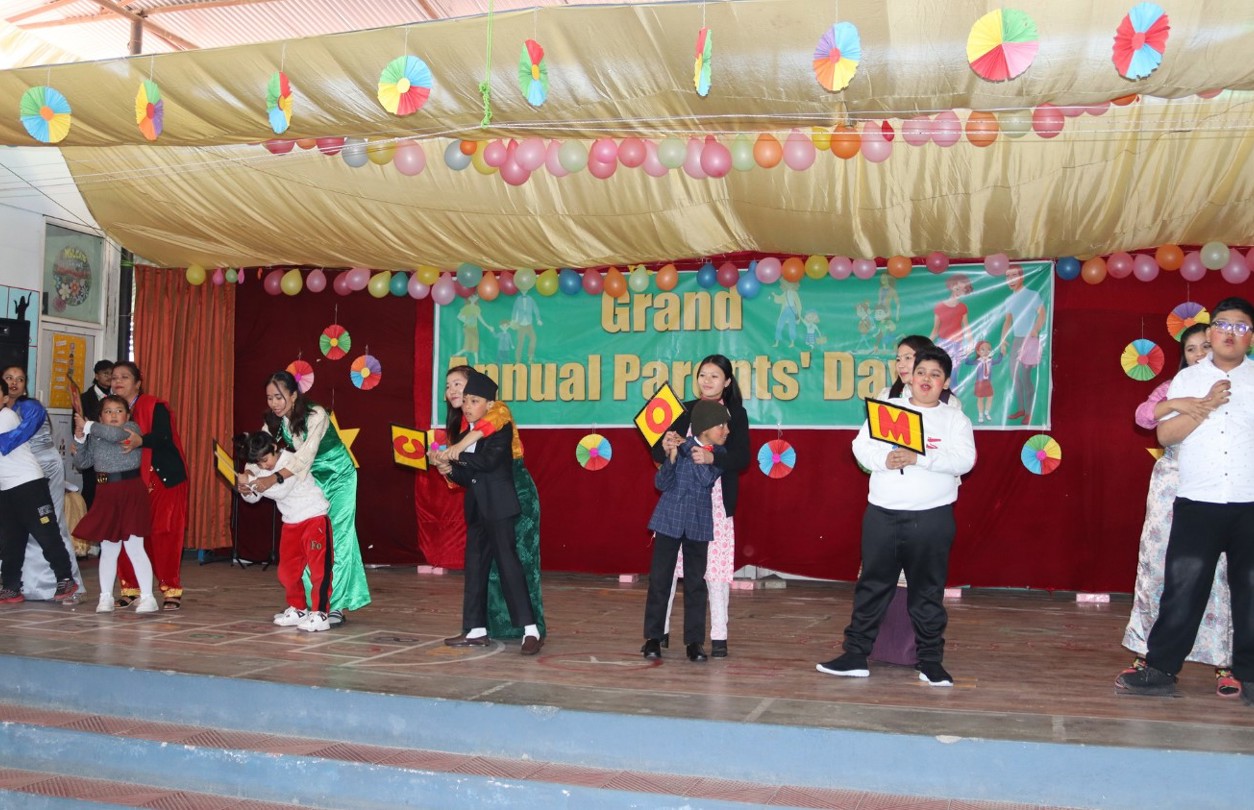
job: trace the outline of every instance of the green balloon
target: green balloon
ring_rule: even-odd
[[[1216,241],[1204,243],[1200,252],[1200,257],[1204,266],[1211,270],[1220,270],[1228,263],[1230,256],[1230,248],[1222,242]]]
[[[731,144],[729,148],[731,155],[733,168],[739,171],[750,171],[757,165],[753,155],[753,144],[747,136],[739,135]]]
[[[408,287],[409,277],[405,272],[397,271],[392,274],[392,277],[389,286],[390,294],[397,297],[402,297],[408,295]]]
[[[648,289],[650,280],[647,271],[642,267],[638,267],[629,274],[627,283],[630,290],[636,293],[643,293]]]
[[[514,282],[519,291],[525,292],[529,291],[535,287],[537,283],[537,276],[534,270],[529,268],[521,268],[514,274]]]
[[[236,283],[238,279],[238,271],[234,268],[227,268],[225,275],[225,279],[227,283]]]
[[[998,127],[1005,136],[1014,139],[1022,137],[1032,131],[1032,113],[1028,110],[1009,110],[997,114]]]

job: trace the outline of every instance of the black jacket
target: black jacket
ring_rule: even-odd
[[[722,485],[725,511],[729,517],[734,515],[738,496],[738,483],[740,475],[747,467],[751,459],[749,436],[749,425],[746,410],[741,406],[729,407],[730,421],[729,425],[730,431],[724,453],[716,453],[714,464],[722,470]],[[690,413],[698,400],[694,399],[684,403],[685,410],[669,428],[683,437],[688,433],[690,425]],[[652,449],[654,461],[660,464],[666,458],[660,441]]]
[[[449,478],[466,489],[464,505],[465,518],[468,524],[477,518],[481,520],[496,520],[516,517],[521,510],[513,480],[512,461],[512,446],[513,424],[508,424],[489,436],[478,441],[473,452],[463,452],[454,463]]]

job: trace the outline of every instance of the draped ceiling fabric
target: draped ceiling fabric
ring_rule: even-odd
[[[1111,41],[1128,5],[1069,0],[1032,5],[1041,45],[1033,67],[1015,81],[983,82],[967,66],[965,44],[971,24],[997,3],[947,0],[856,0],[839,4],[840,18],[859,26],[864,56],[847,90],[829,94],[815,80],[810,61],[818,38],[833,22],[833,5],[804,0],[749,0],[731,3],[680,3],[554,8],[495,15],[492,25],[491,125],[480,129],[487,16],[244,47],[0,72],[0,97],[15,101],[28,86],[50,83],[71,99],[75,121],[62,149],[88,205],[109,234],[140,255],[168,264],[241,265],[284,264],[450,267],[467,260],[493,267],[623,264],[743,251],[884,256],[898,254],[1057,256],[1210,240],[1247,244],[1254,215],[1254,98],[1234,91],[1207,102],[1191,94],[1210,89],[1254,90],[1254,16],[1248,0],[1184,0],[1170,4],[1171,36],[1162,66],[1142,82],[1122,80],[1111,62]],[[519,189],[471,169],[453,173],[441,158],[450,137],[617,137],[777,132],[872,118],[894,119],[947,109],[999,110],[1097,103],[1132,93],[1144,94],[1142,103],[1069,120],[1058,138],[1000,138],[993,146],[910,147],[899,137],[882,165],[823,154],[807,172],[756,169],[717,180],[691,180],[679,170],[657,179],[623,168],[606,182],[582,173],[557,180],[541,169]],[[341,159],[303,151],[274,156],[256,144],[271,136],[264,113],[266,82],[281,67],[295,86],[295,112],[287,137],[423,138],[428,168],[418,177],[403,177],[392,166],[350,168]],[[427,106],[405,119],[386,114],[375,98],[382,66],[407,52],[429,63],[436,83]],[[539,109],[528,106],[517,84],[518,51],[529,37],[545,46],[551,82],[549,100]],[[165,97],[165,131],[155,145],[146,144],[133,119],[136,87],[151,75]],[[693,41],[703,21],[716,35],[712,92],[703,99],[692,88]],[[0,118],[0,143],[31,144],[15,114]]]

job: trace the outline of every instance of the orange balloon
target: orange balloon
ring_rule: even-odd
[[[853,158],[859,153],[861,146],[861,136],[855,128],[840,125],[833,128],[830,144],[830,149],[837,157],[847,160]]]
[[[909,275],[912,269],[912,262],[908,257],[898,255],[890,257],[887,261],[887,271],[890,276],[897,278],[903,278]]]
[[[461,140],[459,144],[459,149],[463,155],[474,155],[478,148],[478,142],[471,140]]]
[[[1106,260],[1101,257],[1093,257],[1084,262],[1081,271],[1082,278],[1089,284],[1099,284],[1104,280],[1107,274]]]
[[[627,288],[626,279],[618,268],[614,267],[610,267],[605,276],[603,283],[603,293],[613,298],[619,298],[626,294]]]
[[[477,293],[482,300],[489,302],[494,300],[498,297],[500,292],[499,285],[493,273],[490,271],[483,274],[477,288]]]
[[[777,138],[767,132],[758,136],[753,148],[754,159],[760,167],[768,169],[778,166],[783,156],[783,150]]]
[[[798,282],[805,276],[805,264],[803,260],[797,257],[791,257],[782,263],[781,270],[781,277],[786,280],[792,282]]]
[[[999,131],[999,124],[994,114],[980,111],[972,111],[967,120],[965,128],[967,139],[972,145],[979,147],[987,147],[996,141]]]
[[[317,138],[303,138],[301,139],[297,139],[296,144],[302,149],[313,149],[317,144]]]
[[[1139,100],[1139,94],[1131,94],[1117,98],[1111,100],[1111,103],[1116,106],[1127,106]]]
[[[678,272],[674,264],[668,264],[658,269],[655,279],[655,282],[658,288],[663,291],[669,291],[674,289],[678,282]]]
[[[1183,251],[1179,246],[1172,244],[1166,244],[1158,247],[1155,254],[1155,258],[1160,268],[1167,271],[1176,271],[1182,266],[1184,255]]]

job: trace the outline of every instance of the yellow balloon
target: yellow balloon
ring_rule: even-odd
[[[390,139],[367,143],[366,152],[369,161],[377,165],[386,165],[392,162],[395,152],[396,142]]]
[[[831,133],[825,127],[812,127],[812,133],[811,138],[816,149],[822,152],[830,149],[831,141]]]
[[[471,161],[474,168],[480,173],[484,175],[492,175],[498,171],[497,167],[492,167],[485,163],[483,158],[484,150],[481,146],[471,156]]]
[[[187,282],[195,286],[198,286],[204,283],[206,279],[206,271],[202,266],[195,264],[187,266],[185,275]]]
[[[368,290],[371,296],[378,298],[384,298],[390,293],[391,272],[386,270],[373,275],[368,282]]]
[[[420,282],[428,286],[435,284],[439,277],[440,273],[439,268],[428,265],[419,265],[416,269],[416,274]]]
[[[829,266],[828,260],[824,257],[819,255],[812,255],[805,261],[805,272],[806,276],[812,279],[820,279],[828,274]]]
[[[291,269],[282,276],[280,284],[281,289],[287,296],[295,296],[303,289],[303,279],[299,270],[295,269]]]
[[[535,288],[541,295],[550,296],[557,292],[559,286],[558,281],[558,272],[554,269],[547,269],[537,277]]]

